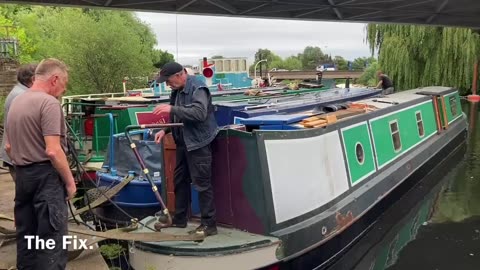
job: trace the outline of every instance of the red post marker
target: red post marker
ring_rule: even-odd
[[[479,65],[478,59],[475,63],[474,68],[473,80],[472,87],[472,95],[470,95],[468,96],[468,100],[471,102],[478,102],[480,101],[480,97],[478,94],[477,96],[477,91],[478,73],[478,63]]]

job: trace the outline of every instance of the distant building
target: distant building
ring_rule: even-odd
[[[223,89],[229,89],[233,88],[236,89],[247,88],[251,87],[252,83],[252,78],[249,77],[247,61],[247,57],[234,57],[231,58],[206,59],[207,66],[212,64],[214,65],[210,67],[213,71],[213,76],[209,78],[205,78],[202,74],[205,67],[204,59],[199,60],[199,64],[198,69],[199,77],[206,81],[207,85],[211,86],[215,90],[219,86]]]

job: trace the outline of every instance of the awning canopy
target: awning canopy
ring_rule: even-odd
[[[0,3],[15,3],[86,7],[94,7],[155,12],[163,12],[183,14],[262,18],[308,20],[360,22],[399,23],[450,26],[457,26],[475,28],[480,28],[480,0],[13,0],[0,0]]]

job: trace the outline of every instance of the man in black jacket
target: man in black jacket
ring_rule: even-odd
[[[161,104],[154,109],[153,113],[159,115],[169,114],[171,123],[183,123],[183,127],[162,130],[156,133],[155,140],[158,144],[167,132],[171,131],[176,145],[176,165],[174,173],[175,211],[172,226],[185,228],[187,224],[187,212],[190,199],[190,180],[198,192],[201,215],[201,224],[194,232],[203,232],[205,236],[217,234],[216,221],[216,212],[214,204],[213,190],[211,182],[212,168],[212,157],[211,144],[217,134],[219,129],[214,116],[214,109],[208,87],[200,80],[194,76],[188,75],[186,69],[175,61],[167,64],[162,68],[157,82],[161,83],[166,82],[172,89],[172,94],[170,104]]]
[[[376,87],[377,88],[382,88],[382,94],[385,95],[393,94],[394,92],[394,87],[391,79],[381,71],[377,71],[377,77],[379,81]]]

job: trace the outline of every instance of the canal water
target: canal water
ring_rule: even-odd
[[[451,155],[445,165],[433,171],[388,209],[375,224],[341,259],[328,269],[333,270],[462,270],[480,270],[480,124],[479,105],[464,101],[462,107],[469,120],[469,136],[467,145]]]

